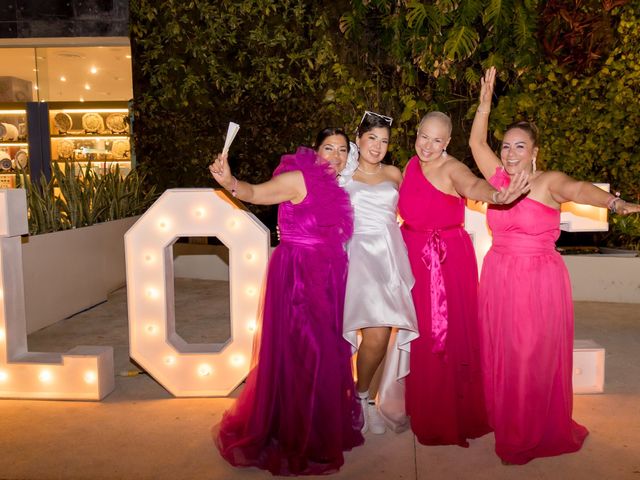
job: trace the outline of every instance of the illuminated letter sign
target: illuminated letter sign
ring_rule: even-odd
[[[21,235],[28,233],[27,218],[26,193],[21,189],[0,190],[0,397],[7,398],[86,400],[100,400],[114,389],[113,347],[77,346],[65,354],[28,352],[27,343],[22,258]]]
[[[262,286],[269,256],[269,230],[252,214],[237,205],[221,191],[206,189],[170,189],[165,192],[125,235],[130,345],[130,356],[170,392],[176,396],[226,396],[246,377],[249,370],[254,333],[256,329]],[[231,337],[225,344],[189,344],[176,333],[175,321],[173,257],[172,245],[178,238],[190,236],[217,236],[229,249],[230,314]]]

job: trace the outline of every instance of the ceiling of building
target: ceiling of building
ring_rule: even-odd
[[[15,101],[124,101],[132,99],[131,55],[129,46],[99,46],[83,47],[63,46],[40,48],[27,47],[15,48],[0,48],[0,77],[11,77],[0,79],[0,102]]]

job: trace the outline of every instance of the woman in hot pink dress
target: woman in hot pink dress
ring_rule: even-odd
[[[419,125],[415,147],[417,155],[408,162],[400,190],[398,208],[403,221],[402,230],[415,280],[412,293],[417,315],[420,337],[412,342],[410,357],[410,372],[406,380],[406,406],[412,429],[421,444],[468,446],[467,439],[481,436],[490,431],[486,420],[478,344],[477,299],[477,269],[473,247],[469,236],[463,228],[465,197],[493,203],[505,203],[518,197],[526,186],[526,176],[511,184],[510,190],[498,191],[485,181],[474,176],[466,166],[445,152],[451,133],[451,120],[442,112],[431,112],[424,117]]]
[[[569,276],[562,259],[555,249],[555,242],[559,235],[560,203],[569,201],[609,208],[620,215],[640,211],[640,206],[627,203],[587,182],[579,182],[559,172],[536,170],[535,163],[538,150],[535,128],[525,122],[514,124],[505,131],[499,159],[487,144],[488,118],[495,79],[495,68],[490,68],[482,82],[480,101],[472,128],[470,144],[474,158],[483,174],[497,189],[507,185],[515,175],[527,171],[531,176],[531,190],[527,196],[511,205],[489,208],[487,217],[493,236],[493,244],[483,262],[479,295],[479,313],[481,324],[485,392],[490,424],[495,432],[495,450],[505,464],[524,464],[535,458],[558,455],[579,450],[588,434],[587,429],[572,420],[572,378],[573,308]]]
[[[353,232],[353,217],[348,195],[337,183],[335,174],[345,166],[349,146],[347,137],[342,130],[325,129],[317,136],[316,151],[302,147],[294,154],[284,156],[270,181],[257,185],[239,181],[231,175],[226,158],[219,156],[210,168],[215,179],[240,200],[260,204],[280,203],[278,214],[281,242],[273,252],[269,263],[259,343],[254,355],[255,364],[237,401],[224,415],[218,431],[214,431],[215,440],[222,456],[234,466],[253,466],[268,470],[275,475],[300,475],[333,473],[344,463],[343,452],[363,443],[361,409],[355,391],[352,373],[350,345],[343,339],[343,311],[347,270],[347,257],[344,245]]]

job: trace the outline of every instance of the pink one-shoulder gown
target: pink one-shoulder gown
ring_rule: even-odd
[[[402,230],[415,280],[412,292],[417,314],[420,337],[412,342],[410,358],[410,371],[406,381],[406,405],[412,429],[420,443],[428,445],[457,445],[468,447],[468,438],[476,438],[489,432],[482,386],[477,299],[478,286],[475,253],[469,236],[463,228],[465,202],[462,198],[446,194],[435,188],[423,174],[418,157],[413,157],[408,164],[400,191],[399,212],[404,221]]]

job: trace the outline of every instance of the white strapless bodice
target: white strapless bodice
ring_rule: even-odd
[[[364,234],[369,233],[383,233],[391,226],[397,227],[397,219],[396,212],[398,200],[398,191],[395,184],[391,181],[387,181],[374,185],[370,185],[352,180],[345,187],[349,194],[354,212],[354,233]]]

